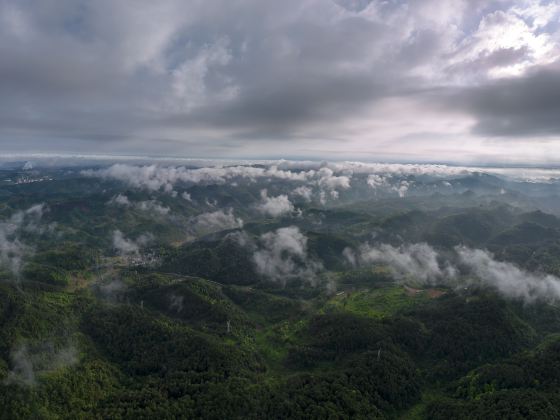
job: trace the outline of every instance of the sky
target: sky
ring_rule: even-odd
[[[359,159],[365,161],[437,162],[480,164],[560,165],[560,1],[459,0],[0,0],[0,153],[86,153],[221,158]]]

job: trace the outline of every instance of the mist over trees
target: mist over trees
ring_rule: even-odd
[[[171,163],[152,165],[108,162],[94,166],[52,166],[38,161],[26,168],[4,168],[0,192],[0,404],[3,418],[143,418],[477,418],[497,416],[556,417],[557,403],[556,365],[559,329],[560,219],[555,197],[558,182],[555,170],[544,171],[462,168],[440,165],[405,165],[282,161],[189,167]],[[37,182],[19,183],[22,171]]]

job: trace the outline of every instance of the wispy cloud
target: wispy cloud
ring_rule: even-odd
[[[62,368],[75,365],[78,361],[78,352],[76,348],[71,342],[61,347],[56,346],[51,342],[45,341],[31,345],[26,343],[22,343],[14,348],[10,354],[11,367],[4,382],[6,384],[14,384],[26,386],[33,386],[37,384],[37,375],[44,373],[52,372]]]
[[[41,203],[32,206],[25,210],[15,212],[11,217],[4,221],[0,222],[0,265],[12,272],[15,276],[20,273],[25,258],[34,251],[31,245],[24,243],[20,236],[22,232],[26,232],[34,234],[41,234],[53,229],[55,225],[42,225],[41,221],[43,214],[47,209],[45,205]]]
[[[550,274],[542,273],[532,273],[508,261],[499,261],[487,250],[469,248],[464,246],[456,246],[452,253],[440,253],[426,243],[407,244],[396,247],[384,243],[374,245],[364,244],[356,250],[346,248],[342,254],[350,264],[355,266],[371,264],[384,264],[389,266],[397,279],[412,281],[428,285],[446,285],[452,287],[467,287],[477,285],[491,288],[507,298],[520,299],[530,303],[537,301],[560,301],[560,278]]]

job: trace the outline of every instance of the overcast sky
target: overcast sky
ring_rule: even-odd
[[[198,157],[261,158],[301,158],[421,161],[476,163],[560,163],[560,1],[415,0],[199,0],[0,0],[0,151],[135,154]]]

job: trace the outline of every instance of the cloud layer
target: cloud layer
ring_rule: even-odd
[[[558,2],[546,0],[427,0],[423,2],[326,0],[263,2],[258,0],[201,2],[194,0],[133,1],[43,0],[40,5],[29,1],[5,0],[0,3],[0,144],[12,150],[111,152],[201,156],[313,156],[346,158],[366,155],[368,159],[443,160],[499,160],[500,142],[507,136],[517,136],[516,146],[507,149],[509,159],[544,159],[555,150],[560,129],[556,121],[560,27]],[[529,144],[549,140],[536,151]]]

